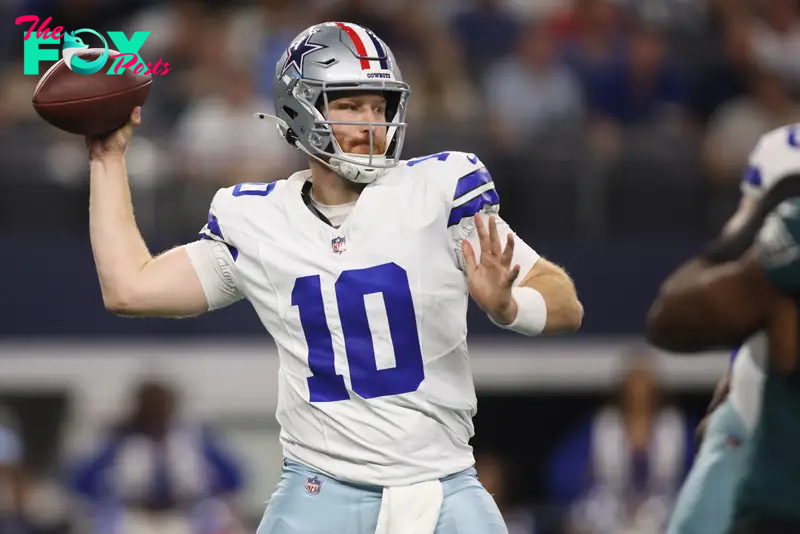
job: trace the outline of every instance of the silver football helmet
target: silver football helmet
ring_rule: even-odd
[[[256,112],[257,118],[276,120],[281,135],[290,143],[347,179],[359,183],[370,183],[383,172],[399,163],[406,130],[405,115],[411,87],[404,82],[391,50],[370,30],[351,23],[329,22],[310,27],[297,36],[277,63],[274,82],[275,116]],[[329,103],[339,96],[354,92],[381,92],[387,100],[386,122],[351,122],[330,120]],[[332,126],[337,124],[362,124],[370,128],[370,154],[345,153],[333,135]],[[373,126],[387,127],[385,151],[377,154],[372,136]]]

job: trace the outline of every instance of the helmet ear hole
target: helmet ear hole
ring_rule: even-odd
[[[293,128],[287,128],[284,135],[285,140],[292,146],[295,146],[295,144],[299,139],[298,137],[292,129]],[[298,117],[298,112],[288,106],[284,105],[281,108],[281,109],[291,121]]]
[[[298,114],[296,111],[284,105],[282,109],[286,115],[290,117],[289,118],[293,120],[297,118]]]

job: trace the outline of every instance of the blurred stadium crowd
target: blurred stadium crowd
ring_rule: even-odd
[[[69,412],[69,398],[58,392],[0,392],[0,533],[9,534],[245,534],[256,532],[267,501],[279,482],[281,458],[275,432],[256,432],[243,441],[240,426],[269,427],[270,413],[252,423],[197,418],[181,393],[181,382],[151,376],[135,382],[113,416],[83,429],[69,428],[87,423]],[[675,394],[666,390],[646,353],[632,355],[608,391],[482,394],[473,443],[478,477],[496,501],[512,534],[663,534],[678,491],[695,455],[694,431],[707,394]]]
[[[4,96],[0,109],[1,227],[46,231],[53,222],[81,233],[85,228],[86,157],[79,139],[56,131],[36,116],[29,102],[38,76],[24,76],[21,62],[23,26],[14,31],[13,19],[21,13],[53,17],[53,26],[152,31],[140,53],[146,61],[169,60],[173,71],[157,77],[129,163],[143,229],[184,237],[197,231],[214,189],[237,182],[281,179],[304,163],[299,153],[282,141],[273,128],[251,118],[255,110],[271,111],[271,81],[276,61],[299,30],[323,19],[349,20],[373,29],[392,47],[412,90],[406,158],[454,148],[475,152],[490,166],[500,191],[506,218],[523,235],[596,236],[637,233],[682,234],[715,230],[736,199],[738,181],[748,153],[760,133],[797,118],[800,71],[797,1],[791,0],[419,0],[229,0],[29,0],[9,1],[0,6],[8,27],[2,38]],[[17,200],[34,196],[48,200],[37,209]]]
[[[138,221],[145,236],[167,244],[192,239],[205,221],[213,191],[237,182],[278,180],[304,165],[303,157],[280,138],[275,129],[252,118],[255,111],[272,112],[271,82],[277,60],[299,30],[323,20],[347,20],[370,28],[390,45],[412,90],[405,158],[451,149],[477,153],[493,173],[503,204],[502,215],[528,243],[560,241],[575,254],[565,261],[586,301],[588,332],[637,334],[643,310],[660,278],[684,252],[658,256],[664,242],[683,239],[692,244],[716,232],[735,206],[749,151],[762,133],[800,117],[800,8],[795,0],[7,0],[0,4],[0,55],[3,97],[0,101],[0,228],[6,249],[19,252],[0,286],[16,305],[0,313],[0,336],[90,333],[198,333],[212,323],[199,321],[164,327],[162,323],[125,323],[106,317],[94,295],[73,296],[95,283],[90,254],[74,245],[87,239],[88,165],[83,140],[48,127],[35,113],[30,100],[39,76],[23,76],[22,36],[28,28],[13,25],[19,15],[52,17],[51,27],[152,32],[140,52],[145,61],[169,61],[172,71],[156,80],[127,160]],[[653,374],[633,366],[616,396],[596,395],[484,400],[477,424],[479,436],[505,424],[505,445],[478,443],[480,477],[501,504],[512,534],[655,534],[662,531],[674,495],[693,453],[692,431],[705,396],[667,402]],[[0,501],[0,533],[45,532],[105,533],[96,509],[72,508],[40,489],[24,505],[25,469],[49,475],[63,491],[97,506],[104,504],[98,460],[128,437],[149,440],[138,416],[165,414],[137,396],[128,417],[68,467],[38,459],[21,445],[22,434],[42,445],[50,439],[36,429],[47,416],[58,429],[57,415],[23,397],[9,402],[28,415],[23,433],[10,416],[0,415]],[[230,505],[249,469],[231,453],[202,444],[203,456],[227,481],[212,491],[193,479],[188,503],[210,496]],[[137,514],[185,513],[187,504],[157,485],[163,494],[149,495],[128,468],[134,495],[126,505]],[[252,533],[259,517],[232,505],[224,508]],[[239,335],[242,319],[217,319],[215,333]],[[648,442],[640,430],[658,422],[660,443]],[[228,523],[216,523],[216,528],[191,534],[229,534],[237,531]],[[66,241],[54,253],[29,238]],[[610,243],[627,242],[603,253],[585,243]],[[160,532],[182,532],[179,526],[156,519]],[[57,269],[80,289],[59,287]],[[522,450],[514,461],[491,450]],[[170,396],[161,385],[155,393],[162,407]],[[130,532],[145,532],[140,516]],[[28,521],[16,521],[24,507]]]

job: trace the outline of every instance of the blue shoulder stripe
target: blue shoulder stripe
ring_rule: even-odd
[[[212,240],[221,242],[227,246],[235,262],[238,257],[238,250],[234,247],[227,243],[219,225],[218,218],[211,213],[208,214],[208,222],[205,228],[200,232],[199,237],[202,239]]]
[[[453,199],[456,200],[483,185],[493,182],[492,176],[485,167],[483,167],[475,171],[462,177],[457,182]]]
[[[732,367],[736,359],[741,348],[741,347],[734,349],[731,353],[730,358],[729,365],[732,369]]]
[[[762,186],[762,178],[760,170],[756,167],[752,166],[748,166],[744,173],[743,181],[753,186],[758,187]]]
[[[225,239],[223,234],[221,230],[216,216],[209,212],[208,219],[207,227],[210,233],[216,236],[222,240]]]
[[[499,204],[499,196],[495,189],[489,189],[466,203],[451,209],[448,221],[448,227],[458,224],[464,218],[473,216],[487,206],[491,206]]]

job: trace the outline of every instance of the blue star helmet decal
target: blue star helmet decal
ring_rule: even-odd
[[[312,32],[287,50],[288,56],[280,75],[282,76],[288,71],[290,67],[294,66],[298,73],[302,76],[303,68],[303,63],[307,55],[329,47],[329,46],[310,42],[313,33]]]

